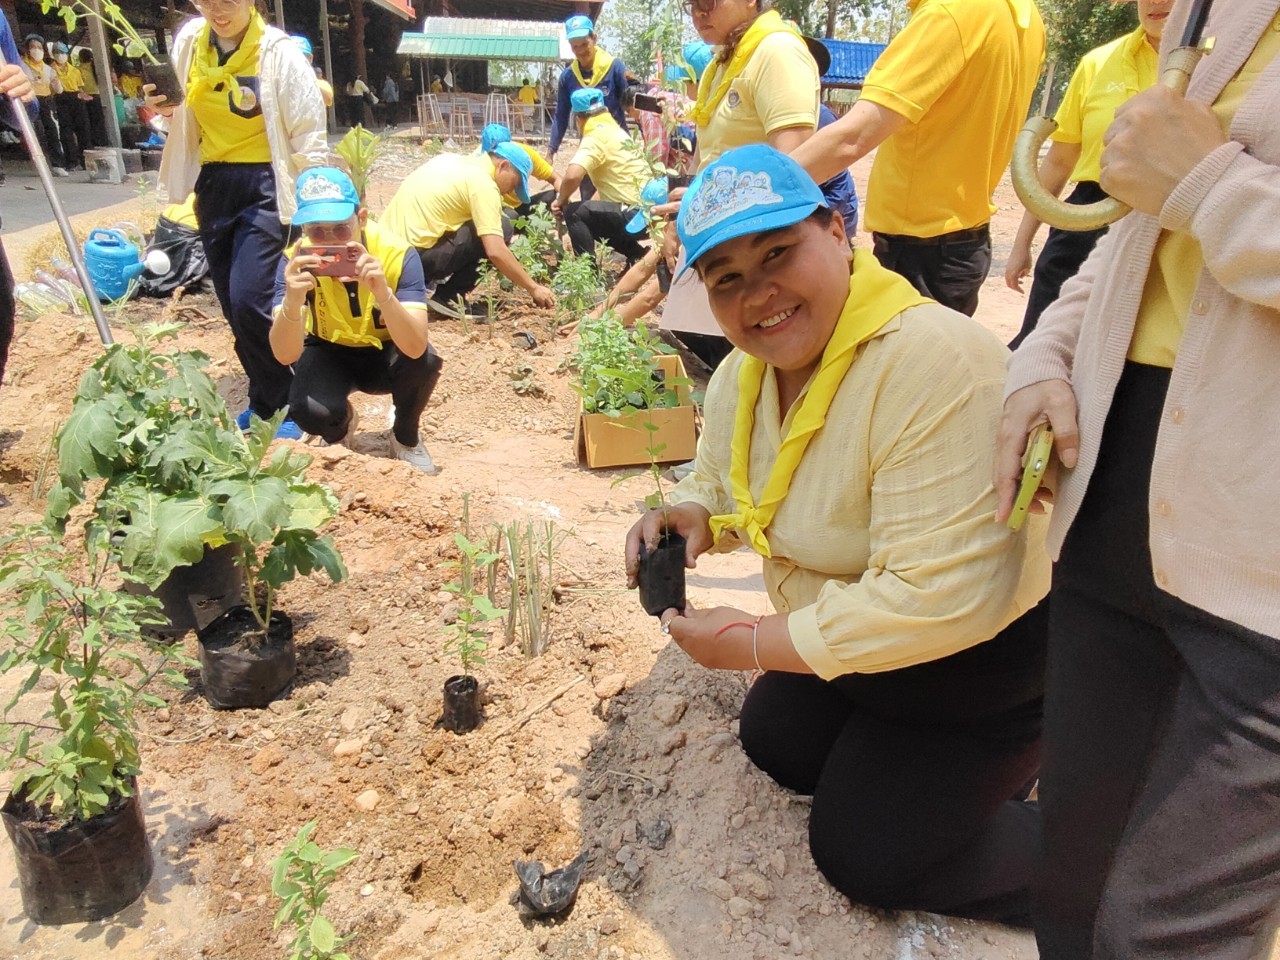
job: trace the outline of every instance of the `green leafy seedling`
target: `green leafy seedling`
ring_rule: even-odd
[[[488,634],[483,625],[504,615],[491,598],[476,589],[477,576],[484,573],[486,582],[488,568],[499,560],[499,554],[486,548],[486,543],[471,540],[465,533],[458,532],[453,536],[461,558],[449,564],[460,571],[459,582],[446,584],[444,589],[458,598],[458,611],[455,621],[448,626],[448,635],[444,648],[445,653],[459,658],[463,674],[469,676],[475,666],[483,666],[488,645]]]
[[[348,848],[340,848],[327,852],[322,850],[310,839],[318,821],[312,820],[303,826],[296,836],[273,862],[272,893],[283,902],[275,917],[273,930],[288,924],[296,933],[287,949],[290,960],[350,960],[349,955],[341,949],[355,935],[338,936],[333,924],[321,911],[329,895],[329,888],[341,870],[358,858],[358,851]]]

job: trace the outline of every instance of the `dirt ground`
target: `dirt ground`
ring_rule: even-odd
[[[622,539],[646,491],[644,481],[577,466],[571,441],[577,402],[558,366],[570,347],[526,301],[503,314],[491,340],[482,327],[468,339],[453,320],[433,325],[431,337],[446,361],[441,384],[424,420],[424,439],[443,472],[430,478],[388,458],[388,399],[357,396],[362,425],[355,448],[314,448],[313,476],[333,486],[343,506],[331,528],[352,575],[340,585],[307,578],[284,587],[279,606],[294,617],[300,668],[292,695],[264,710],[216,712],[193,690],[143,719],[144,800],[158,869],[144,898],[107,923],[39,928],[22,917],[12,856],[0,854],[0,957],[45,960],[114,956],[140,960],[283,957],[284,933],[274,933],[269,863],[302,824],[315,817],[321,847],[357,847],[361,856],[337,881],[327,910],[357,958],[598,958],[610,960],[740,960],[745,957],[1025,960],[1037,954],[1029,934],[922,914],[883,914],[850,904],[821,880],[806,851],[807,800],[779,788],[747,762],[736,739],[736,715],[749,678],[701,669],[665,638],[621,582]],[[494,649],[480,673],[486,700],[484,725],[463,738],[439,729],[442,681],[457,670],[442,654],[444,609],[465,493],[474,530],[513,520],[551,520],[565,536],[556,556],[559,601],[549,613],[550,641],[543,656],[527,660],[516,648]],[[90,322],[64,318],[21,321],[0,400],[1,524],[20,522],[41,509],[32,493],[47,467],[51,436],[69,408],[79,374],[99,352]],[[563,865],[584,849],[591,853],[577,906],[555,925],[521,920],[512,905],[514,858]],[[767,611],[758,563],[740,553],[706,559],[690,581],[691,600]],[[1020,211],[1004,183],[995,222],[995,262],[977,318],[1006,340],[1020,324],[1022,299],[1004,288],[1000,272]],[[178,344],[206,351],[233,410],[244,406],[245,384],[212,296],[190,298],[206,316],[191,315]],[[379,169],[374,205],[379,207],[412,163],[401,151]],[[517,395],[508,373],[526,362],[545,395]],[[534,331],[541,345],[530,353],[513,346],[514,330]],[[862,191],[869,161],[855,168]]]

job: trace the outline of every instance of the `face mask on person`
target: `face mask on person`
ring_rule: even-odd
[[[34,61],[40,61],[44,59],[44,47],[37,45],[31,45],[28,49],[30,59]]]
[[[53,58],[56,63],[62,64],[66,63],[69,58],[67,54],[60,54],[54,54]]]

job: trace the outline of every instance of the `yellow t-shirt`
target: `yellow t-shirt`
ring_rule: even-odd
[[[78,68],[81,75],[84,92],[90,95],[98,95],[100,90],[93,65],[86,62],[79,64]]]
[[[1099,180],[1103,134],[1113,121],[1116,108],[1136,93],[1153,85],[1158,78],[1158,53],[1147,40],[1145,31],[1140,27],[1133,32],[1092,50],[1083,57],[1072,78],[1054,119],[1059,126],[1050,139],[1059,142],[1081,145],[1081,154],[1069,178],[1074,182]]]
[[[866,226],[870,231],[929,238],[986,224],[995,210],[991,196],[1011,158],[1014,140],[1025,119],[1045,54],[1045,30],[1039,14],[1030,0],[915,0],[907,25],[888,45],[866,79],[862,97],[904,116],[910,123],[882,143],[878,149],[867,187]]]
[[[137,99],[142,97],[141,89],[143,84],[142,78],[138,76],[128,75],[119,75],[119,85],[122,93],[126,99]]]
[[[478,236],[494,235],[503,236],[502,201],[494,176],[494,165],[487,155],[442,154],[427,161],[402,182],[379,221],[384,228],[408,240],[417,249],[429,249],[443,236],[471,222]]]
[[[163,210],[162,215],[175,223],[194,229],[198,229],[198,221],[194,210],[195,194],[193,191],[182,203],[172,203]]]
[[[524,104],[532,105],[537,103],[537,93],[534,87],[526,85],[520,88],[517,95],[518,101]]]
[[[901,311],[861,347],[832,400],[823,428],[813,436],[767,532],[773,558],[763,560],[763,576],[774,609],[785,614],[796,651],[820,677],[879,672],[934,660],[985,641],[1038,602],[1049,590],[1050,566],[1044,542],[1048,519],[1034,516],[1018,535],[991,521],[997,502],[990,478],[994,448],[988,439],[1000,421],[1006,348],[989,332],[964,316],[931,302]],[[714,515],[735,512],[730,473],[741,353],[735,350],[715,372],[705,394],[705,421],[693,472],[671,490],[670,501],[699,503]],[[748,484],[757,503],[798,408],[781,409],[775,372],[769,367],[762,382],[751,437]]]
[[[533,165],[532,176],[547,183],[553,183],[555,174],[553,166],[532,146],[518,141],[511,141],[529,156]],[[515,194],[507,194],[502,197],[504,205],[513,208],[519,207],[522,202]]]
[[[1190,233],[1163,231],[1158,240],[1144,290],[1128,355],[1129,361],[1171,368],[1176,359],[1188,312],[1204,263],[1203,254],[1199,243]],[[1280,53],[1280,14],[1278,14],[1259,40],[1252,53],[1239,72],[1224,88],[1212,108],[1227,136],[1237,110],[1257,78]]]
[[[334,100],[334,88],[327,80],[317,77],[316,84],[321,94],[322,101],[327,108],[333,106]]]
[[[739,146],[766,142],[769,134],[785,128],[803,126],[817,128],[819,81],[815,61],[802,40],[790,32],[775,32],[763,38],[740,75],[734,80],[705,127],[698,127],[698,144],[701,169],[723,154]],[[711,89],[716,89],[727,64],[716,62],[707,68],[715,70]]]
[[[56,62],[51,66],[62,85],[64,93],[78,93],[84,90],[84,83],[80,68],[69,62],[61,65]]]
[[[629,137],[607,113],[587,119],[580,146],[569,163],[581,166],[598,189],[600,200],[628,205],[639,205],[641,191],[652,175],[645,158],[643,148]]]
[[[188,100],[199,127],[201,162],[250,163],[268,163],[272,161],[265,122],[259,98],[259,49],[255,48],[242,74],[235,76],[242,93],[242,106],[236,107],[227,83],[204,88],[199,95]],[[220,62],[225,63],[234,52],[227,53],[219,52]],[[210,43],[216,45],[211,32]]]
[[[32,61],[24,54],[22,58],[22,63],[27,73],[36,97],[47,97],[52,95],[52,86],[51,82],[54,75],[52,71],[44,61],[36,62]]]

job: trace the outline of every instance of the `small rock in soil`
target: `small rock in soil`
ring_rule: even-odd
[[[744,898],[735,896],[729,899],[727,903],[727,908],[730,915],[736,919],[740,919],[750,916],[753,911],[753,904]]]
[[[719,878],[713,878],[705,883],[705,889],[710,893],[722,900],[727,901],[734,897],[734,890],[731,884],[726,880]]]
[[[652,715],[665,726],[673,726],[680,721],[688,707],[687,701],[681,697],[669,695],[663,695],[655,698],[652,707]]]
[[[250,761],[250,772],[256,775],[261,775],[271,768],[280,764],[286,757],[286,753],[282,747],[272,744],[259,751]]]
[[[379,802],[380,797],[377,791],[373,789],[369,789],[364,791],[356,797],[355,801],[356,807],[365,812],[371,812],[375,810]]]
[[[360,737],[339,742],[335,747],[333,753],[334,757],[341,757],[352,756],[360,754],[363,748],[363,741]]]
[[[617,672],[605,676],[595,683],[594,692],[599,699],[606,700],[619,694],[625,689],[627,679],[625,673]]]
[[[339,724],[342,730],[347,733],[352,733],[364,726],[365,722],[365,717],[364,712],[357,706],[353,705],[346,708],[340,717]]]

